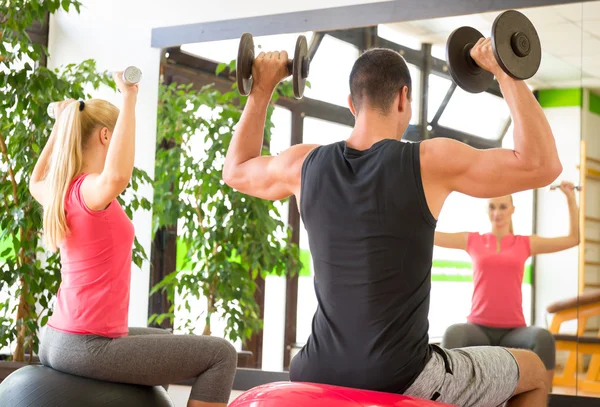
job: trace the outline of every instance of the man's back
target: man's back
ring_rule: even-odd
[[[317,382],[399,393],[403,392],[422,371],[430,357],[428,342],[428,320],[431,264],[435,221],[427,206],[421,180],[419,158],[419,145],[387,139],[378,142],[366,151],[353,150],[343,142],[317,148],[308,155],[302,166],[301,213],[308,235],[315,271],[315,288],[319,306],[313,319],[312,334],[305,347],[293,361],[290,372],[291,380]]]

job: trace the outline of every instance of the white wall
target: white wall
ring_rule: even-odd
[[[536,306],[535,325],[546,327],[546,308],[549,304],[562,299],[576,296],[578,291],[578,249],[576,247],[557,253],[537,256],[535,277],[536,297]],[[567,180],[577,184],[579,180],[579,172],[577,167],[579,163],[581,128],[581,107],[560,107],[544,109],[554,134],[560,158],[563,168],[563,172],[556,181]],[[537,216],[537,234],[546,237],[554,237],[568,234],[569,228],[568,208],[564,195],[559,191],[550,191],[542,188],[538,191]],[[573,325],[567,329],[575,329]]]
[[[292,2],[269,0],[258,1],[234,0],[223,2],[214,2],[191,0],[172,0],[168,2],[153,0],[110,0],[96,1],[84,0],[80,14],[60,12],[52,16],[50,23],[49,46],[49,67],[56,67],[70,63],[78,63],[89,58],[96,60],[99,69],[118,70],[130,65],[136,65],[142,69],[144,76],[140,89],[137,108],[137,131],[136,166],[153,175],[155,150],[157,97],[158,91],[160,50],[151,48],[151,29],[156,27],[245,17],[303,10],[333,7],[361,3],[377,2],[373,0],[306,0],[302,2]],[[147,316],[149,280],[149,268],[147,264],[140,270],[134,267],[132,278],[132,286],[130,310],[130,326],[146,326]],[[137,213],[134,218],[137,236],[148,253],[151,240],[151,215],[147,213]],[[103,90],[92,95],[107,99],[120,106],[120,97],[111,91]],[[145,191],[149,199],[152,191]]]

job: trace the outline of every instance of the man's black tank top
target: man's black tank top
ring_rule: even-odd
[[[375,143],[370,149],[359,151],[351,148],[344,142],[318,147],[307,156],[302,169],[300,206],[302,218],[309,237],[309,244],[314,266],[314,283],[318,305],[312,324],[312,333],[303,349],[293,360],[290,370],[290,380],[321,383],[402,394],[421,373],[431,356],[428,334],[428,319],[433,245],[436,220],[429,211],[423,190],[420,167],[419,143],[408,143],[387,139]]]

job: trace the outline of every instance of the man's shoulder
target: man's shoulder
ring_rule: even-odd
[[[296,144],[287,149],[283,151],[280,155],[285,155],[287,158],[297,162],[298,159],[304,160],[308,156],[313,152],[323,146],[316,144],[306,144],[302,143],[300,144]]]
[[[300,153],[304,158],[304,160],[311,156],[317,156],[315,155],[325,154],[335,148],[337,143],[330,144],[324,144],[326,145],[318,144],[299,144],[295,146],[302,153]]]
[[[456,168],[461,168],[459,164],[465,161],[462,157],[464,153],[463,143],[453,139],[447,138],[439,137],[418,142],[416,153],[420,162],[421,170],[432,175],[437,177],[441,175],[448,176],[454,173]]]
[[[419,144],[419,150],[422,159],[431,160],[439,164],[439,160],[449,159],[451,160],[464,155],[471,147],[455,139],[444,137],[436,137],[431,139],[420,141],[414,144]]]
[[[291,148],[295,150],[295,154],[296,159],[294,160],[297,165],[295,166],[300,176],[307,164],[317,155],[321,152],[326,145],[314,144],[297,144]]]

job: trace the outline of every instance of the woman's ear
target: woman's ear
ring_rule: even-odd
[[[104,127],[100,129],[99,135],[100,139],[100,143],[104,145],[108,145],[110,138],[108,128]]]

